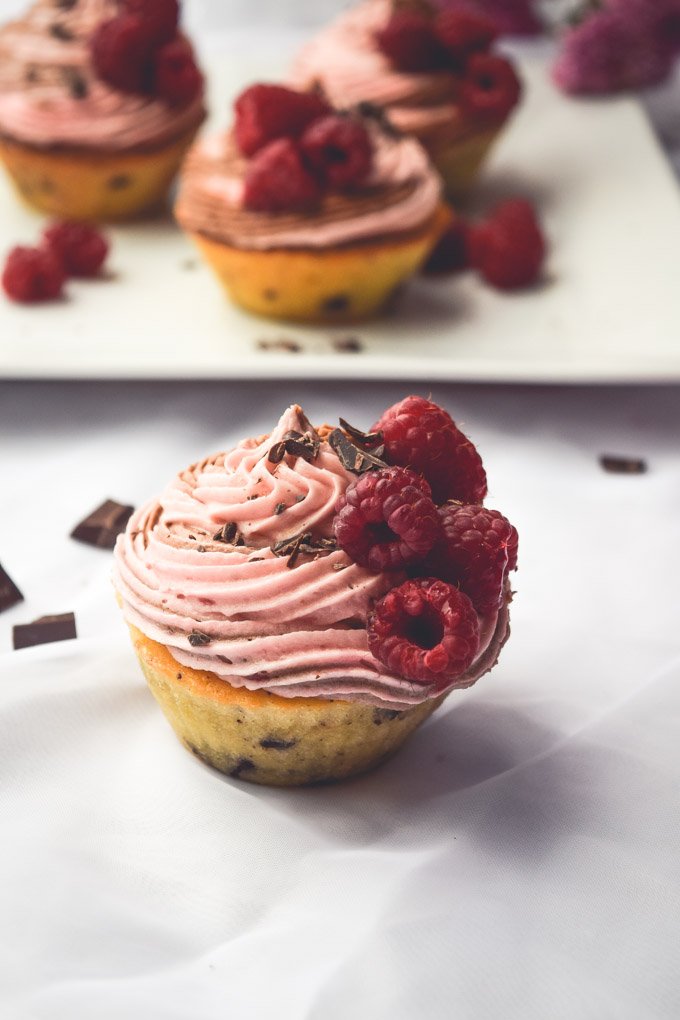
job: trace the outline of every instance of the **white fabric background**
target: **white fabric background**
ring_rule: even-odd
[[[461,1020],[494,1017],[540,1020],[676,1018],[680,1013],[678,953],[680,774],[677,745],[680,710],[678,551],[680,544],[680,410],[676,388],[431,387],[433,393],[468,429],[484,456],[491,481],[490,505],[502,508],[521,530],[521,555],[511,639],[496,670],[470,691],[452,696],[395,760],[367,777],[334,788],[270,791],[223,778],[192,759],[176,740],[143,683],[109,585],[110,554],[68,540],[71,526],[106,496],[138,504],[193,458],[270,426],[286,402],[298,398],[315,421],[345,416],[361,425],[412,388],[395,384],[15,384],[0,384],[2,508],[0,558],[28,599],[0,617],[0,791],[4,829],[0,845],[0,1017],[36,1020],[197,1020],[275,1016],[280,1020]],[[11,624],[71,608],[77,614],[78,641],[11,652]],[[596,461],[602,451],[646,456],[650,471],[641,477],[605,474]]]

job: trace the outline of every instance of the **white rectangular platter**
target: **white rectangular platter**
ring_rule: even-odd
[[[680,189],[639,104],[630,97],[589,101],[565,99],[551,84],[544,59],[527,59],[523,66],[527,97],[493,153],[475,196],[475,209],[483,210],[500,198],[521,194],[535,202],[545,226],[551,249],[543,283],[530,291],[512,294],[496,293],[471,275],[437,280],[414,279],[390,314],[370,324],[339,328],[301,327],[254,318],[233,308],[171,219],[113,228],[109,280],[69,283],[67,300],[52,305],[22,307],[0,297],[0,378],[220,379],[281,377],[562,382],[680,381]],[[211,62],[213,125],[226,126],[231,98],[244,83],[261,78],[272,80],[279,68],[232,56]],[[35,243],[42,219],[19,206],[4,177],[0,181],[0,249],[18,243]],[[357,339],[359,350],[343,350],[343,339]]]

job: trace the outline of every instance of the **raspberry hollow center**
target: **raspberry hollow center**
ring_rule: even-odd
[[[406,619],[402,634],[405,639],[423,649],[431,650],[441,643],[444,633],[444,629],[439,613],[428,608],[418,616]]]

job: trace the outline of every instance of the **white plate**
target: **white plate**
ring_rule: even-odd
[[[22,307],[0,298],[0,375],[9,378],[202,378],[336,377],[549,382],[606,382],[680,380],[680,300],[677,287],[680,262],[680,202],[677,183],[637,102],[628,98],[587,101],[567,100],[550,84],[543,61],[525,63],[526,100],[496,149],[475,199],[480,209],[499,198],[520,193],[536,202],[552,245],[545,283],[532,291],[504,296],[471,277],[413,281],[391,315],[368,325],[339,329],[298,327],[250,317],[231,306],[188,243],[170,221],[112,229],[111,280],[68,284],[69,299],[57,305]],[[213,107],[227,118],[228,98],[245,81],[276,76],[269,60],[264,71],[252,58],[212,61]],[[0,184],[1,247],[32,242],[40,230],[40,219],[18,206],[4,178]],[[296,353],[261,349],[258,341],[293,340],[301,349]],[[333,341],[346,336],[360,338],[360,353],[340,353]]]

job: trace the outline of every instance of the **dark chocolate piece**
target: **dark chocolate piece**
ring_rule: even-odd
[[[247,758],[239,758],[236,765],[229,773],[230,777],[234,778],[238,778],[245,772],[253,770],[255,766],[254,762]]]
[[[398,718],[402,715],[402,712],[398,710],[394,710],[378,708],[374,708],[373,715],[373,723],[376,725],[380,725],[386,721],[391,721]]]
[[[287,509],[287,505],[283,502],[279,502],[281,503],[276,504],[274,511],[274,515],[279,515]]]
[[[303,433],[291,430],[284,435],[283,440],[285,446],[286,452],[295,457],[301,457],[310,463],[318,454],[320,446],[320,438],[312,427]]]
[[[322,305],[323,311],[329,313],[338,313],[346,311],[349,306],[350,302],[348,295],[344,294],[335,294],[325,299]]]
[[[210,636],[204,633],[194,630],[189,635],[188,640],[192,647],[202,647],[210,644],[211,640]]]
[[[106,500],[78,524],[71,533],[71,537],[81,542],[100,548],[113,549],[118,535],[124,531],[128,521],[134,510],[133,506],[121,504],[113,500]]]
[[[647,465],[646,461],[640,458],[627,457],[615,455],[600,455],[600,464],[604,470],[611,473],[630,474],[641,474],[647,472]]]
[[[55,23],[50,26],[49,31],[52,36],[53,37],[61,41],[68,42],[73,41],[75,37],[72,31],[65,26],[59,23]]]
[[[0,564],[0,612],[5,610],[22,601],[24,596],[14,582]]]
[[[269,339],[264,338],[256,341],[257,347],[264,351],[282,351],[288,353],[298,353],[302,350],[302,346],[296,341],[287,338]]]
[[[265,738],[260,741],[260,745],[263,749],[286,750],[295,746],[297,742],[295,739],[289,740],[281,740],[271,737],[269,738]]]
[[[380,447],[384,451],[382,431],[367,433],[351,425],[344,419],[340,416],[339,421],[342,428],[349,436],[352,441],[363,449],[373,452],[375,456],[382,456],[382,453],[375,453],[376,448]]]
[[[284,458],[286,451],[286,446],[285,442],[281,441],[272,446],[269,451],[267,459],[269,463],[276,464],[280,463]]]
[[[226,522],[213,536],[213,541],[223,542],[227,544],[234,544],[238,534],[238,528],[236,522]]]
[[[70,612],[64,614],[43,616],[28,624],[13,626],[13,646],[15,650],[43,644],[77,638],[75,619],[74,613]]]
[[[85,80],[74,68],[65,68],[64,74],[71,96],[76,99],[84,99],[88,94],[88,88]]]
[[[357,353],[363,351],[363,345],[359,339],[355,337],[350,336],[346,337],[333,338],[332,343],[333,347],[340,353]]]
[[[360,474],[368,470],[388,467],[385,462],[369,451],[360,449],[349,439],[341,429],[337,428],[332,431],[328,437],[328,441],[345,468],[353,473]]]

